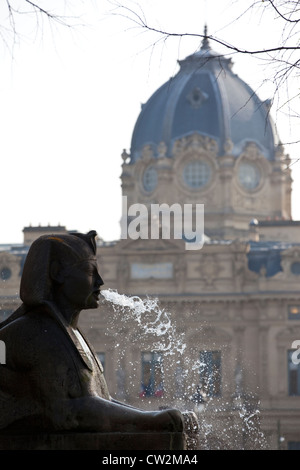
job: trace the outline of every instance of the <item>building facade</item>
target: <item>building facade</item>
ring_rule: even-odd
[[[153,94],[142,108],[133,132],[130,152],[123,150],[121,175],[124,209],[121,222],[123,239],[113,242],[98,241],[99,271],[105,282],[102,302],[98,309],[81,313],[81,326],[96,350],[103,365],[111,394],[120,400],[144,409],[171,407],[195,410],[199,418],[201,449],[300,449],[300,369],[298,364],[297,341],[300,347],[300,222],[291,219],[291,202],[292,182],[289,159],[275,131],[269,112],[269,103],[261,102],[249,86],[233,72],[231,61],[212,51],[205,36],[200,50],[179,62],[179,72]],[[2,246],[0,253],[0,290],[2,319],[18,306],[18,289],[25,256],[32,241],[44,232],[59,233],[67,231],[65,227],[25,227],[23,246]],[[204,224],[197,226],[197,208],[204,204]],[[200,247],[195,247],[191,234],[197,238],[197,229],[203,232]],[[190,218],[184,217],[188,206]]]

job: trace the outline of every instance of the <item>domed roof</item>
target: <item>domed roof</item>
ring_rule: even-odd
[[[232,61],[212,51],[205,33],[201,49],[183,60],[179,61],[180,69],[178,73],[158,89],[142,107],[133,132],[131,144],[131,162],[133,163],[141,157],[142,148],[146,145],[152,146],[154,156],[158,156],[157,147],[163,141],[167,147],[167,156],[172,156],[172,148],[175,140],[196,132],[211,137],[217,141],[219,148],[219,155],[224,154],[224,144],[229,140],[233,145],[232,154],[238,156],[242,150],[246,142],[255,142],[267,159],[274,160],[274,147],[278,144],[269,113],[269,103],[261,101],[251,88],[232,71]]]

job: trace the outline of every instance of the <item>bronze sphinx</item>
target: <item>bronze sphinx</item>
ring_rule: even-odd
[[[6,365],[0,365],[0,433],[86,432],[107,433],[113,432],[128,433],[170,432],[181,433],[184,425],[183,414],[177,410],[171,409],[160,411],[142,411],[116,401],[110,396],[103,373],[103,369],[92,348],[78,327],[79,313],[84,309],[97,308],[99,301],[100,291],[103,281],[98,272],[96,254],[96,232],[92,231],[87,234],[79,234],[43,236],[34,241],[27,255],[22,275],[20,288],[21,306],[6,320],[0,324],[0,340],[5,341],[7,353]]]

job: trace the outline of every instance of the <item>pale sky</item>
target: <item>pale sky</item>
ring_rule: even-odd
[[[164,83],[178,71],[177,61],[196,51],[200,46],[201,38],[170,38],[163,42],[158,35],[144,31],[127,18],[119,15],[132,16],[126,9],[114,10],[113,3],[106,0],[45,0],[38,3],[44,7],[51,5],[52,11],[64,12],[74,25],[73,29],[54,25],[50,28],[46,19],[36,24],[36,18],[25,15],[16,16],[16,28],[19,33],[14,40],[2,26],[0,40],[1,62],[0,94],[1,154],[1,187],[2,191],[0,243],[22,243],[24,225],[61,225],[84,232],[94,228],[105,241],[120,238],[121,198],[120,178],[123,148],[130,150],[131,135],[142,105]],[[202,33],[206,22],[209,34],[213,34],[228,43],[253,50],[279,45],[283,23],[261,10],[254,10],[234,21],[254,1],[246,0],[142,0],[138,2],[123,0],[122,5],[144,15],[150,24],[172,32]],[[233,70],[255,90],[261,99],[274,98],[273,63],[240,54],[233,54]],[[272,114],[283,142],[297,141],[299,133],[299,122],[290,120],[281,106],[287,100],[284,86],[273,104]],[[293,219],[300,219],[299,198],[300,165],[297,161],[300,145],[285,145],[285,150],[293,159]],[[8,29],[6,2],[0,2],[0,23]],[[299,93],[297,81],[290,78],[288,91],[292,97]],[[229,52],[223,47],[211,42],[211,47],[218,52]],[[299,96],[293,103],[292,115],[299,111]],[[24,0],[10,0],[13,5],[21,5]]]

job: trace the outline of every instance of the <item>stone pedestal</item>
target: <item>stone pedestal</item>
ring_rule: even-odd
[[[183,432],[159,432],[129,433],[114,432],[110,433],[84,432],[39,433],[33,434],[29,434],[13,432],[6,432],[2,431],[0,434],[0,450],[103,450],[107,451],[116,450],[195,450],[199,448],[199,427],[196,415],[190,411],[182,412],[184,421],[184,428]]]
[[[153,433],[149,432],[143,433],[65,433],[41,434],[4,434],[0,435],[0,450],[104,450],[108,451],[113,450],[186,450],[186,438],[184,433],[163,433],[157,432]]]

